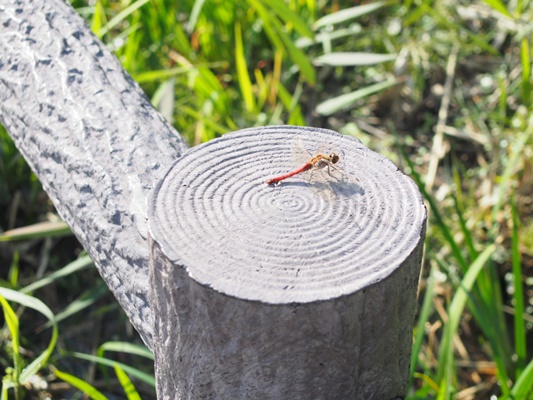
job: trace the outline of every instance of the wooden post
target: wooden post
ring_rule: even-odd
[[[192,149],[176,162],[155,189],[148,211],[151,242],[151,283],[158,398],[165,399],[390,399],[405,394],[408,375],[417,286],[425,229],[426,212],[418,188],[387,159],[365,148],[359,141],[322,129],[282,126],[250,129],[231,134]],[[353,179],[330,183],[316,183],[317,174],[309,185],[301,175],[274,187],[266,185],[264,180],[293,169],[294,142],[299,141],[311,150],[343,149],[340,165]]]
[[[17,147],[38,177],[60,215],[70,226],[95,263],[100,273],[146,344],[151,348],[152,312],[149,305],[147,228],[146,223],[146,196],[161,174],[187,147],[182,139],[151,105],[142,91],[122,67],[118,61],[90,31],[79,15],[63,0],[8,0],[0,3],[0,120],[13,139]]]

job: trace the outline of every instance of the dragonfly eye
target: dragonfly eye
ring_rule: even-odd
[[[339,160],[339,156],[337,154],[333,153],[330,155],[330,159],[333,164],[336,164]]]

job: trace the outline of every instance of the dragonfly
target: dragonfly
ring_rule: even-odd
[[[309,171],[309,175],[305,179],[312,190],[317,192],[322,197],[328,200],[340,197],[356,195],[363,192],[358,179],[337,164],[345,162],[345,152],[339,149],[338,151],[332,150],[330,146],[326,144],[318,147],[324,149],[330,147],[329,151],[319,151],[311,152],[304,146],[300,138],[298,137],[292,141],[292,152],[294,161],[294,165],[301,165],[297,168],[284,174],[272,178],[265,181],[268,186],[276,186],[286,179]]]
[[[302,166],[292,171],[287,173],[267,180],[265,183],[269,185],[278,185],[281,181],[309,170],[322,170],[327,168],[329,176],[331,173],[331,169],[335,170],[339,169],[334,165],[339,162],[340,158],[338,154],[332,153],[328,155],[318,154],[313,157]]]

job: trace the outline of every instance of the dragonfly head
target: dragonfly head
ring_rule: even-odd
[[[337,154],[333,153],[329,155],[330,162],[334,164],[338,163],[339,161],[339,156]]]

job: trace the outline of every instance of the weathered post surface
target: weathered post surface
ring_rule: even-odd
[[[10,0],[0,3],[0,119],[43,184],[52,201],[95,262],[97,268],[147,345],[155,352],[158,389],[160,398],[217,399],[387,399],[404,394],[408,369],[417,280],[424,232],[425,211],[416,186],[387,160],[363,147],[359,142],[328,131],[290,127],[258,128],[231,134],[190,151],[169,170],[169,166],[187,149],[182,139],[152,107],[140,89],[69,5],[61,0]],[[344,150],[340,166],[359,180],[332,184],[306,183],[302,176],[272,188],[264,184],[264,180],[292,169],[292,140],[297,135],[310,150],[319,150],[319,143]],[[147,211],[147,197],[156,186]]]
[[[158,396],[163,399],[390,399],[405,395],[409,366],[417,287],[425,229],[426,212],[418,188],[387,159],[365,148],[359,141],[326,130],[298,127],[281,126],[249,129],[231,134],[192,149],[176,162],[155,189],[148,210],[151,241],[151,285]],[[266,186],[265,180],[294,168],[293,156],[295,140],[310,150],[342,149],[340,167],[354,179],[316,183],[321,172],[294,177],[276,186]]]
[[[78,14],[64,0],[9,0],[0,2],[0,120],[40,180],[62,218],[68,223],[93,260],[100,273],[146,344],[151,348],[152,314],[149,306],[147,229],[146,224],[146,196],[159,176],[187,147],[177,133],[153,108],[143,92],[125,71],[117,60],[91,32]]]

